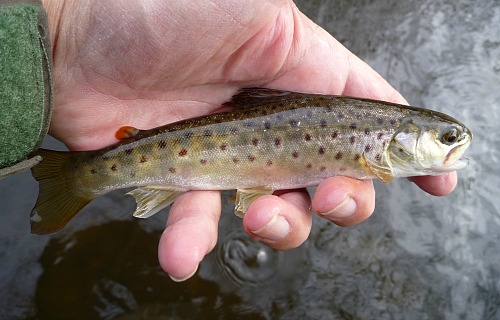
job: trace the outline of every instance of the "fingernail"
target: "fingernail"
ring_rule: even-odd
[[[193,272],[184,277],[180,278],[175,277],[169,274],[169,276],[173,281],[178,282],[182,282],[190,278],[197,272],[198,267],[197,265]]]
[[[277,212],[273,217],[267,224],[260,228],[251,232],[266,240],[276,241],[284,238],[290,231],[290,226],[287,220]]]
[[[340,219],[348,217],[354,214],[356,210],[356,203],[352,198],[348,196],[343,202],[333,209],[329,211],[324,213],[320,213],[321,215],[336,219]]]

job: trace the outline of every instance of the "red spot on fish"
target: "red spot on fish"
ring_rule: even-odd
[[[306,134],[305,136],[305,140],[308,141],[310,141],[312,138],[310,134]]]
[[[325,148],[324,147],[320,147],[318,152],[321,156],[322,155],[325,153]]]
[[[259,144],[259,140],[256,138],[255,137],[252,141],[253,144],[256,148]]]
[[[342,159],[343,155],[341,152],[339,152],[335,155],[335,159],[338,160]]]
[[[136,135],[139,131],[137,128],[130,126],[123,126],[116,131],[115,136],[118,140],[124,140],[128,138],[130,138]]]
[[[182,149],[179,153],[179,156],[183,157],[187,155],[187,153],[188,153],[186,149]]]
[[[266,166],[272,166],[273,162],[270,160],[268,160],[266,164],[268,165]]]
[[[275,141],[275,146],[277,147],[281,146],[281,139],[280,138],[276,138]]]
[[[294,158],[298,158],[299,157],[299,153],[296,151],[295,150],[292,154],[292,155]]]

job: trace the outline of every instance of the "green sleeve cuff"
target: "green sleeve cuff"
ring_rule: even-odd
[[[29,159],[29,155],[40,146],[48,130],[52,106],[51,59],[51,48],[46,13],[40,1],[5,0],[0,3],[0,178],[28,169],[37,162],[35,158]]]

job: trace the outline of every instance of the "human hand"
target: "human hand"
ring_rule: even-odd
[[[348,95],[404,103],[405,99],[372,69],[351,53],[326,32],[303,15],[291,1],[169,1],[151,0],[135,1],[119,0],[111,1],[43,0],[48,13],[53,46],[54,108],[50,134],[62,141],[72,150],[98,149],[116,142],[114,134],[118,128],[127,125],[147,129],[183,119],[220,111],[221,105],[240,87],[259,86],[305,92]],[[217,227],[221,210],[220,193],[213,191],[191,191],[180,196],[171,207],[166,229],[159,243],[159,260],[164,270],[175,280],[190,278],[205,255],[214,248],[217,237]],[[250,205],[243,220],[244,229],[252,236],[275,249],[289,249],[300,245],[309,236],[312,220],[310,209],[311,201],[306,191],[302,189],[285,191],[259,198]],[[312,199],[313,211],[343,227],[364,221],[374,211],[375,195],[372,181],[363,181],[342,177],[333,177],[319,185]],[[456,185],[456,173],[446,175],[411,179],[422,189],[434,195],[447,195]]]

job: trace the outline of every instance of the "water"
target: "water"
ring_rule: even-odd
[[[0,318],[11,319],[184,319],[195,318],[220,319],[500,319],[500,165],[500,136],[496,132],[500,118],[500,32],[500,2],[491,0],[482,2],[441,0],[409,1],[306,1],[297,2],[300,8],[384,76],[414,105],[428,106],[463,120],[474,131],[474,141],[467,154],[471,159],[469,167],[459,172],[459,185],[452,195],[442,198],[429,196],[407,181],[399,180],[388,185],[376,184],[377,206],[372,218],[356,227],[340,228],[316,218],[311,236],[300,248],[285,252],[274,251],[253,241],[241,231],[241,221],[232,215],[230,206],[225,206],[218,245],[202,264],[197,275],[185,283],[174,283],[160,271],[156,256],[157,244],[165,219],[165,213],[146,220],[132,220],[133,201],[122,192],[113,193],[96,201],[64,231],[54,236],[36,236],[29,233],[28,214],[36,199],[36,184],[27,173],[0,181],[1,224],[0,229]]]

